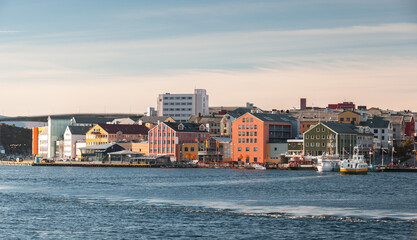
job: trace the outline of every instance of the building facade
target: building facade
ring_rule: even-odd
[[[149,140],[149,155],[169,155],[173,161],[181,161],[180,150],[181,145],[188,143],[201,143],[210,137],[207,131],[205,126],[193,123],[163,122],[153,128],[148,132]],[[198,151],[198,148],[193,150]]]
[[[117,142],[124,141],[142,141],[147,140],[148,134],[148,128],[142,125],[134,125],[126,124],[128,125],[118,124],[97,124],[89,130],[86,134],[86,147],[97,145]]]
[[[172,94],[168,93],[159,95],[157,101],[157,116],[169,116],[173,117],[176,121],[187,121],[193,115],[209,115],[209,97],[207,94],[205,89],[195,89],[193,94]]]
[[[68,126],[64,134],[63,149],[63,157],[67,159],[74,159],[77,157],[76,154],[76,143],[80,141],[84,143],[86,138],[86,134],[90,129],[92,127],[86,126]]]
[[[247,164],[252,163],[259,163],[264,164],[267,160],[267,144],[272,143],[286,143],[287,140],[293,137],[294,128],[296,133],[298,128],[298,123],[295,119],[283,114],[246,113],[234,121],[232,125],[233,161],[243,162]]]

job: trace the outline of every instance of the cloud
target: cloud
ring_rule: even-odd
[[[21,33],[22,31],[8,30],[0,30],[0,34],[3,33]]]

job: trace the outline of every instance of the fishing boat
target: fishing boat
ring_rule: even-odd
[[[324,154],[322,155],[317,157],[317,163],[316,167],[318,172],[336,172],[340,171],[340,162],[341,162],[338,154]]]
[[[354,149],[355,153],[352,157],[352,159],[344,159],[341,163],[340,168],[340,172],[342,175],[353,174],[367,174],[368,170],[368,165],[365,160],[364,156],[359,154],[359,149],[360,148],[356,147]]]
[[[308,157],[304,157],[303,155],[299,157],[293,156],[288,162],[287,170],[315,170],[315,167],[314,167],[312,158],[310,156]]]

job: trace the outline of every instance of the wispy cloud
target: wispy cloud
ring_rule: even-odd
[[[20,33],[23,31],[11,30],[0,30],[0,34],[3,33]]]

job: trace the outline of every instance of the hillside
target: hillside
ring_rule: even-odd
[[[7,154],[31,154],[32,142],[32,130],[24,128],[13,126],[15,125],[7,125],[2,123],[0,126],[0,142],[4,147]]]

